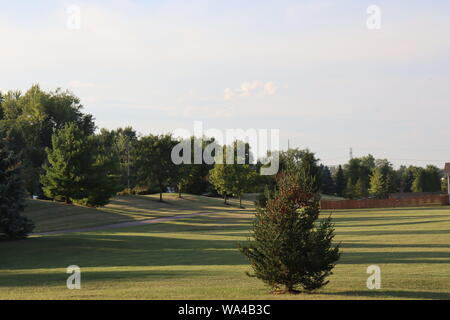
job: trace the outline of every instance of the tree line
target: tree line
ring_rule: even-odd
[[[322,185],[321,189],[322,193],[353,199],[365,198],[370,196],[378,198],[387,198],[390,193],[421,192],[443,192],[447,191],[447,183],[442,179],[444,176],[444,171],[432,165],[428,165],[424,168],[415,166],[401,166],[397,169],[386,159],[376,159],[370,154],[367,156],[350,159],[348,163],[331,168],[325,166],[321,166],[321,172],[320,176]]]
[[[103,129],[96,133],[92,116],[84,114],[77,98],[67,91],[43,92],[37,85],[24,94],[10,92],[0,98],[0,238],[19,239],[26,237],[33,229],[33,222],[21,215],[26,194],[49,198],[69,204],[73,203],[90,206],[104,206],[115,193],[140,193],[159,192],[161,202],[166,187],[173,187],[179,192],[199,193],[214,192],[223,196],[225,203],[229,195],[241,197],[244,192],[256,191],[264,185],[266,198],[259,200],[251,241],[241,244],[240,249],[252,264],[254,275],[270,286],[274,291],[295,293],[300,290],[311,291],[326,285],[339,256],[339,245],[333,244],[334,228],[330,217],[317,224],[319,214],[319,189],[324,168],[320,166],[314,154],[307,150],[294,150],[280,153],[280,172],[275,176],[262,176],[257,174],[263,163],[252,164],[250,145],[240,141],[215,149],[222,151],[213,155],[216,161],[209,164],[203,161],[199,164],[173,164],[172,155],[174,148],[180,141],[169,134],[140,136],[131,128],[112,130]],[[210,145],[215,143],[213,139],[204,138],[201,142],[202,153]],[[182,142],[193,146],[199,142],[195,136]],[[228,158],[233,160],[231,165]]]
[[[104,205],[112,195],[118,192],[129,193],[153,193],[158,192],[162,195],[169,187],[185,192],[200,194],[209,192],[224,194],[241,195],[244,189],[230,182],[238,179],[240,186],[244,182],[241,178],[245,172],[253,172],[257,168],[248,164],[230,166],[226,182],[224,177],[220,178],[221,166],[212,171],[214,164],[184,165],[175,165],[171,159],[172,148],[181,141],[170,134],[139,136],[133,128],[129,127],[112,130],[101,129],[97,132],[93,116],[82,112],[83,108],[78,98],[69,92],[58,89],[53,92],[46,92],[36,85],[24,93],[12,91],[0,95],[0,130],[3,140],[8,142],[8,148],[20,159],[22,175],[26,191],[31,195],[59,200],[68,203],[75,203],[96,206]],[[203,138],[202,143],[203,150],[208,145],[215,142],[213,138]],[[208,178],[211,172],[212,179],[213,183],[209,183]],[[192,144],[199,138],[191,137]]]
[[[206,194],[221,194],[226,201],[228,195],[239,196],[253,188],[257,167],[248,163],[225,166],[204,163],[192,165],[175,165],[171,158],[172,149],[181,141],[170,134],[140,136],[132,127],[120,128],[115,130],[97,129],[92,115],[85,113],[79,99],[70,92],[59,89],[48,92],[35,85],[24,93],[17,91],[10,91],[0,95],[0,136],[1,160],[0,175],[2,208],[0,219],[0,234],[11,238],[19,237],[32,229],[32,223],[18,213],[23,210],[24,197],[29,196],[94,207],[106,205],[111,197],[117,193],[138,194],[159,193],[163,202],[163,194],[169,187],[181,193]],[[9,229],[13,224],[13,219],[17,225],[22,225],[24,232],[14,232]],[[214,139],[203,137],[202,142],[202,152],[209,144],[214,143]],[[194,144],[198,138],[190,137],[189,142]],[[249,147],[246,143],[245,148],[249,153]]]
[[[227,204],[227,196],[241,197],[244,192],[263,193],[259,200],[262,204],[276,193],[277,176],[262,176],[257,173],[263,165],[260,160],[253,164],[250,146],[238,140],[228,146],[219,146],[223,152],[212,156],[225,159],[233,149],[234,164],[213,163],[187,164],[175,165],[171,158],[172,149],[181,141],[170,134],[152,135],[140,135],[131,127],[109,130],[105,129],[97,130],[93,116],[84,112],[83,106],[78,98],[70,92],[59,89],[48,92],[35,85],[24,93],[17,91],[10,91],[0,95],[0,137],[1,157],[0,174],[2,209],[0,219],[0,234],[9,228],[14,219],[17,231],[22,226],[21,232],[10,232],[10,234],[26,234],[32,224],[18,214],[23,208],[23,197],[29,196],[88,206],[103,206],[116,194],[139,194],[160,193],[160,202],[168,188],[183,193],[221,195]],[[320,164],[314,153],[308,150],[291,149],[287,151],[279,151],[281,171],[289,167],[292,162],[300,164],[320,193],[353,198],[360,198],[369,196],[386,197],[388,193],[397,191],[412,192],[433,192],[441,190],[441,171],[434,166],[420,167],[401,167],[397,170],[386,160],[378,160],[371,156],[351,159],[346,165],[331,168]],[[211,144],[216,144],[213,138],[203,137],[201,141],[202,152]],[[197,137],[192,137],[186,141],[193,146],[199,142]],[[243,156],[237,153],[238,146],[245,149]],[[15,185],[14,192],[10,191],[11,185]]]

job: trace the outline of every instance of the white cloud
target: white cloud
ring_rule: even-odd
[[[270,96],[276,94],[276,88],[273,82],[266,82],[266,83],[259,81],[251,81],[249,82],[243,82],[239,88],[237,89],[226,88],[224,91],[224,100],[229,101],[236,97],[264,96]]]
[[[268,95],[273,95],[275,94],[277,89],[274,84],[273,82],[269,82],[264,85],[264,93]]]

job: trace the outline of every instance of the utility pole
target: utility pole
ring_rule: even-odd
[[[446,163],[445,166],[444,170],[447,178],[447,188],[449,199],[449,205],[450,203],[450,163]]]
[[[290,140],[288,138],[288,152],[290,149]]]
[[[353,159],[353,150],[351,147],[350,150],[349,154],[350,160]]]
[[[449,199],[449,205],[450,203],[450,172],[446,172],[447,180],[447,188]]]
[[[130,165],[129,148],[129,143],[130,145],[128,138],[127,141],[127,184],[128,194],[132,193],[131,192],[130,187]]]

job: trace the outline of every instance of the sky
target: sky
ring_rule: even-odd
[[[146,1],[142,0],[84,1],[0,1],[0,91],[25,90],[37,82],[45,90],[68,89],[80,98],[86,112],[93,114],[99,128],[133,127],[142,134],[173,132],[178,129],[193,130],[194,121],[202,121],[204,129],[280,129],[280,149],[286,149],[289,141],[291,147],[310,148],[327,166],[348,162],[350,147],[355,157],[372,154],[377,158],[387,158],[396,166],[403,164],[443,166],[450,158],[450,1],[391,1],[262,0],[208,0]],[[367,9],[374,4],[380,13]]]

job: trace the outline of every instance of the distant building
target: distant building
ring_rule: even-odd
[[[445,165],[445,169],[444,170],[447,176],[449,176],[450,174],[450,163],[446,163]]]

